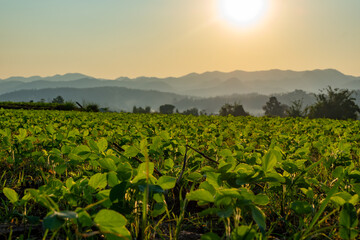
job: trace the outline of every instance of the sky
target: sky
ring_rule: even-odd
[[[181,76],[192,72],[245,70],[252,71],[274,69],[306,70],[334,68],[346,74],[360,76],[360,0],[265,0],[266,7],[258,18],[249,24],[237,24],[224,17],[221,6],[223,0],[53,0],[0,0],[0,78],[4,79],[11,76],[49,76],[77,72],[96,77],[112,79],[122,77],[154,76],[158,77]]]

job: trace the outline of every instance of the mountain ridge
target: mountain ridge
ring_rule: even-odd
[[[335,88],[347,88],[355,90],[360,88],[360,77],[346,75],[335,69],[319,69],[303,71],[272,69],[271,70],[253,71],[234,70],[230,72],[210,71],[199,73],[191,73],[178,77],[169,77],[165,78],[151,77],[138,77],[134,78],[124,77],[120,77],[113,80],[97,78],[78,73],[72,73],[61,75],[56,75],[49,77],[40,77],[35,76],[31,77],[26,80],[22,77],[12,77],[0,81],[0,94],[11,92],[16,90],[27,89],[37,89],[63,87],[85,88],[90,87],[104,87],[108,86],[119,87],[125,87],[130,89],[151,90],[156,90],[183,95],[188,95],[200,97],[211,97],[234,94],[241,94],[253,92],[257,92],[261,94],[268,94],[293,91],[297,89],[315,93],[324,88],[331,86]]]

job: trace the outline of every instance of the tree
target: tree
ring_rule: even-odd
[[[160,113],[165,114],[172,114],[175,108],[175,106],[170,104],[163,104],[165,105],[161,105],[159,109],[160,111]]]
[[[87,104],[84,109],[86,110],[84,111],[91,112],[99,112],[100,110],[98,105],[94,103],[89,103],[91,104]]]
[[[198,113],[201,115],[205,115],[206,117],[207,114],[205,109],[202,110]]]
[[[279,102],[276,97],[272,96],[271,98],[270,96],[268,103],[267,101],[265,106],[263,106],[263,110],[265,111],[265,115],[268,116],[273,116],[285,117],[288,106]]]
[[[233,105],[227,103],[223,105],[220,110],[219,113],[220,116],[225,116],[229,115],[238,116],[247,116],[250,114],[246,112],[245,111],[243,107],[243,106],[236,103]]]
[[[349,91],[348,89],[337,89],[339,88],[332,89],[329,85],[329,87],[320,91],[321,93],[315,96],[317,101],[314,105],[310,107],[309,118],[319,118],[342,119],[342,120],[349,119],[357,119],[357,113],[360,113],[360,109],[355,102],[355,98],[352,97],[353,91]],[[326,91],[326,93],[323,92]]]
[[[62,96],[58,96],[52,100],[52,104],[53,103],[63,104],[64,102],[64,98]]]
[[[290,117],[305,117],[306,115],[307,109],[304,109],[303,111],[303,101],[301,100],[295,100],[297,101],[293,101],[291,106],[286,110],[286,115]]]
[[[183,112],[182,114],[186,115],[190,115],[199,116],[199,112],[197,108],[190,108],[192,109],[188,109],[184,111]]]
[[[134,106],[133,109],[133,113],[150,113],[151,109],[149,106],[145,107],[146,108],[138,107]]]

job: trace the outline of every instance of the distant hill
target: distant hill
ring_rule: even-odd
[[[8,78],[1,80],[2,81],[12,81],[31,82],[40,80],[53,81],[70,81],[77,80],[83,78],[93,78],[86,75],[78,73],[66,73],[68,74],[60,75],[59,74],[52,76],[44,77],[38,76],[24,77],[16,76]]]
[[[32,100],[37,102],[43,99],[48,102],[57,96],[62,96],[67,101],[76,101],[80,103],[96,103],[103,107],[108,107],[113,110],[118,111],[124,110],[125,111],[132,111],[133,106],[140,106],[142,107],[149,106],[153,109],[158,110],[159,106],[166,103],[171,104],[185,97],[183,96],[175,94],[156,91],[148,91],[131,89],[120,87],[98,87],[94,88],[56,88],[32,90],[21,90],[0,95],[0,101],[28,102]]]
[[[12,81],[0,81],[0,94],[11,92],[19,90],[34,89],[57,88],[80,88],[103,87],[108,87],[106,86],[115,87],[125,87],[134,89],[147,90],[154,90],[171,92],[173,90],[171,86],[165,83],[161,82],[155,82],[147,81],[141,82],[139,81],[135,82],[131,82],[131,80],[120,81],[118,80],[103,80],[92,78],[82,78],[77,80],[67,81],[57,81],[39,80],[30,82]]]
[[[301,71],[281,70],[273,70],[249,72],[245,71],[221,72],[217,71],[201,73],[193,73],[178,77],[159,78],[153,77],[141,77],[135,78],[121,77],[114,80],[97,79],[78,73],[71,73],[63,75],[57,75],[49,77],[42,77],[36,76],[28,78],[18,77],[12,77],[0,81],[0,94],[11,92],[17,90],[27,89],[60,88],[66,87],[75,88],[104,87],[108,86],[119,87],[125,87],[131,89],[150,90],[154,90],[174,93],[182,95],[202,97],[212,97],[235,94],[246,94],[254,92],[265,95],[282,92],[290,92],[299,89],[309,92],[317,92],[321,89],[331,86],[334,88],[360,89],[360,77],[350,76],[333,69],[326,69],[324,70]]]

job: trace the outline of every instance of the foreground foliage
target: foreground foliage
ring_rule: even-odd
[[[231,117],[134,114],[9,110],[0,110],[0,180],[1,184],[0,203],[0,234],[7,237],[18,236],[34,240],[38,236],[73,239],[179,239],[185,231],[204,239],[355,239],[359,230],[358,215],[360,184],[359,157],[360,126],[358,121],[338,121],[322,119]]]

